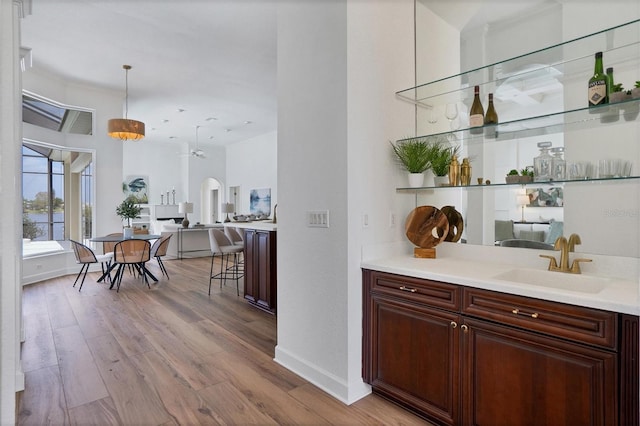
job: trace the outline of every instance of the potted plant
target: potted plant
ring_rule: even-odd
[[[438,141],[431,144],[432,148],[430,151],[430,156],[431,168],[434,174],[434,182],[435,186],[448,186],[449,184],[448,174],[449,170],[449,166],[454,155],[458,155],[459,151],[459,146],[448,146],[442,142]]]
[[[627,98],[631,96],[624,89],[622,84],[621,83],[617,83],[612,86],[612,93],[610,93],[609,98],[609,102],[611,103],[615,103],[623,101],[629,99]]]
[[[519,183],[520,181],[520,176],[518,170],[514,169],[513,169],[508,172],[508,173],[505,178],[506,183],[509,184]]]
[[[412,138],[395,142],[397,143],[390,142],[397,161],[409,174],[409,187],[422,187],[424,180],[424,172],[430,168],[429,153],[430,149],[430,145],[425,138]]]
[[[527,166],[520,171],[520,178],[519,182],[522,183],[529,183],[533,181],[534,174],[533,169],[531,166]]]
[[[131,226],[131,219],[140,218],[141,208],[136,202],[136,198],[129,196],[118,205],[116,209],[116,214],[122,218],[127,220],[127,226],[123,230],[124,238],[130,238],[133,234],[133,229]]]
[[[639,80],[635,82],[635,86],[631,91],[631,95],[632,99],[640,99],[640,80]]]

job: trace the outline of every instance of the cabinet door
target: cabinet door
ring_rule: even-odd
[[[250,303],[255,303],[257,299],[257,291],[255,287],[256,282],[255,277],[255,255],[256,257],[255,248],[255,239],[256,233],[254,230],[246,229],[244,231],[244,266],[245,270],[244,283],[244,296]]]
[[[463,328],[469,327],[462,335],[464,357],[462,361],[463,401],[464,425],[572,425],[617,425],[617,362],[615,353],[564,341],[509,327],[502,326],[482,321],[465,318]]]
[[[457,326],[459,315],[426,307],[373,293],[370,308],[371,314],[367,340],[371,346],[370,366],[366,375],[375,392],[382,394],[415,411],[446,424],[458,424],[459,378],[459,336]]]
[[[260,307],[274,311],[276,307],[275,305],[276,301],[275,285],[276,277],[276,266],[275,233],[258,231],[255,233],[254,250],[255,283],[254,287],[256,302]]]

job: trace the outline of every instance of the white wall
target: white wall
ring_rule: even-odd
[[[413,85],[413,2],[312,2],[281,3],[278,12],[278,179],[279,199],[278,226],[278,338],[276,360],[349,404],[370,391],[361,378],[361,277],[359,268],[363,243],[401,240],[401,218],[393,228],[389,226],[390,213],[408,210],[406,198],[399,201],[395,191],[399,174],[393,165],[388,142],[414,130],[413,107],[394,98],[395,90]],[[310,228],[305,225],[306,211],[329,210],[330,228]],[[368,228],[362,229],[365,214],[368,218]]]
[[[15,424],[15,412],[16,392],[24,389],[24,377],[20,357],[20,342],[22,333],[21,308],[22,294],[20,286],[21,266],[21,203],[20,161],[21,157],[21,101],[20,90],[21,78],[19,66],[20,25],[18,15],[18,2],[1,1],[0,6],[0,173],[0,196],[5,206],[0,227],[0,346],[2,350],[0,356],[0,424]]]
[[[226,149],[226,187],[227,191],[224,195],[224,201],[228,200],[228,187],[240,187],[239,205],[235,206],[238,214],[249,214],[249,193],[252,189],[271,188],[271,203],[272,211],[278,199],[277,182],[277,152],[278,142],[277,132],[272,132],[230,145]]]

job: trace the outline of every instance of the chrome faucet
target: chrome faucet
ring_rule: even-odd
[[[277,223],[277,215],[276,217],[277,209],[277,202],[274,206],[273,213],[273,218],[272,223]]]
[[[574,251],[576,245],[581,244],[581,240],[578,234],[571,234],[568,241],[564,236],[559,237],[555,242],[554,246],[554,250],[560,250],[560,259],[559,266],[555,257],[550,255],[539,255],[541,257],[550,259],[548,270],[551,271],[555,271],[579,274],[581,273],[580,262],[591,262],[591,259],[577,258],[573,260],[571,267],[569,267],[569,253]]]

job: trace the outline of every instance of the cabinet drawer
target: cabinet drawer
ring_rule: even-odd
[[[580,307],[484,290],[469,288],[464,288],[462,312],[466,315],[474,316],[516,326],[533,331],[537,331],[558,337],[584,343],[613,349],[617,349],[617,314],[592,308]]]
[[[456,311],[460,311],[460,287],[456,285],[435,281],[409,277],[375,271],[371,271],[371,291],[420,303],[430,306]]]

